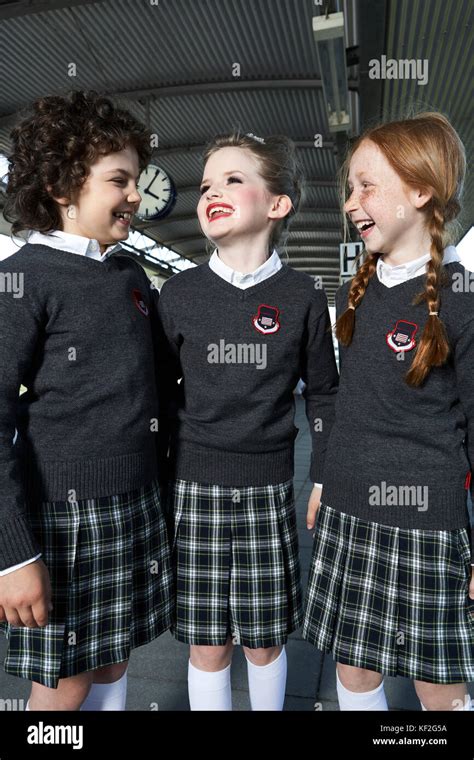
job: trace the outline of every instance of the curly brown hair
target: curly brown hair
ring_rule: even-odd
[[[415,387],[423,383],[432,368],[442,366],[448,358],[450,349],[446,330],[441,318],[441,291],[449,282],[443,263],[443,248],[453,239],[454,221],[459,213],[466,168],[465,150],[459,136],[445,116],[436,112],[424,112],[408,119],[383,124],[369,129],[353,143],[341,170],[341,197],[345,200],[350,162],[354,153],[363,141],[371,141],[377,145],[407,187],[422,187],[431,191],[432,197],[423,210],[425,217],[425,224],[431,239],[431,258],[428,263],[424,289],[414,297],[413,305],[426,303],[429,315],[412,363],[405,379],[408,384]],[[363,298],[370,279],[375,273],[380,253],[372,253],[367,255],[350,284],[346,309],[336,322],[336,336],[341,345],[347,346],[351,343],[356,321],[355,312]]]
[[[54,197],[66,197],[75,200],[90,171],[91,165],[101,156],[120,151],[129,146],[134,147],[138,154],[140,172],[148,165],[152,154],[149,131],[126,110],[116,106],[106,97],[94,91],[70,91],[64,97],[55,95],[39,98],[32,105],[33,112],[21,121],[11,132],[12,148],[8,159],[10,163],[4,216],[12,225],[12,234],[16,236],[21,230],[32,229],[45,233],[55,229],[62,230],[62,216]]]

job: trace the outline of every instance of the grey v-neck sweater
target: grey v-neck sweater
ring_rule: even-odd
[[[206,263],[176,275],[163,284],[160,294],[160,313],[170,352],[168,367],[173,375],[168,384],[170,391],[179,389],[172,445],[172,476],[188,480],[227,486],[253,486],[281,483],[292,477],[295,436],[293,390],[301,376],[305,382],[306,410],[312,436],[311,479],[321,482],[326,445],[333,419],[338,380],[326,295],[310,277],[285,266],[262,282],[242,290],[222,279]],[[175,385],[178,377],[183,377],[181,386]],[[165,401],[162,408],[171,408],[170,402]]]
[[[78,500],[112,495],[139,488],[151,482],[157,475],[156,424],[158,416],[154,343],[156,312],[148,278],[140,265],[121,253],[113,254],[103,262],[39,244],[27,244],[0,264],[0,518],[0,570],[32,558],[39,550],[26,515],[25,501]],[[28,391],[18,397],[21,382]],[[18,431],[17,443],[13,445],[15,427]],[[23,287],[12,288],[13,282]]]
[[[383,285],[375,274],[370,280],[364,298],[356,310],[354,337],[349,347],[340,346],[341,372],[339,391],[336,402],[336,418],[329,437],[323,477],[322,502],[342,512],[390,526],[431,530],[447,530],[468,526],[467,487],[473,490],[474,478],[470,478],[474,465],[474,275],[466,271],[460,263],[445,264],[449,284],[441,289],[440,315],[445,325],[452,350],[448,361],[444,366],[432,369],[424,384],[417,388],[411,387],[403,380],[415,353],[414,341],[418,341],[428,317],[427,304],[412,306],[413,297],[424,289],[424,274],[390,288]],[[345,283],[336,293],[337,317],[346,309],[349,283]]]

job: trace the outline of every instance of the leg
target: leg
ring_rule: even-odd
[[[231,696],[230,669],[233,650],[233,645],[230,637],[225,646],[205,646],[191,645],[190,650],[190,657],[188,669],[188,686],[190,706],[192,711],[198,710],[219,711],[232,710]]]
[[[125,711],[127,691],[127,674],[128,660],[120,663],[116,663],[96,669],[93,673],[93,682],[91,686],[90,691],[81,708],[81,711]]]
[[[40,710],[51,711],[78,711],[86,698],[92,683],[93,672],[89,671],[75,676],[59,679],[57,690],[37,683],[33,682],[27,708],[32,711]]]
[[[340,663],[337,663],[337,689],[340,711],[356,710],[363,711],[388,710],[383,684],[383,676],[377,672]]]
[[[456,710],[472,710],[471,703],[466,684],[436,684],[414,680],[414,686],[423,709],[436,711],[439,710],[447,711]]]
[[[254,649],[243,647],[247,662],[249,690],[251,705],[253,711],[263,710],[282,711],[285,697],[287,670],[287,663],[285,647],[280,646]]]

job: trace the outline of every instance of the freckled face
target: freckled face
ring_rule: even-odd
[[[420,212],[413,204],[410,191],[404,184],[377,145],[369,140],[364,140],[354,153],[351,160],[348,181],[350,195],[344,206],[345,212],[357,227],[368,252],[390,253],[396,248],[400,248],[412,238],[414,226],[420,223]]]
[[[202,230],[206,237],[216,243],[223,240],[234,240],[240,236],[259,233],[272,223],[268,216],[272,203],[271,197],[259,172],[260,168],[258,159],[245,148],[227,147],[219,150],[210,157],[205,166],[201,190],[201,197],[197,207],[198,217]]]

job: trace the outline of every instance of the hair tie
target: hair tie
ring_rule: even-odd
[[[356,308],[355,306],[351,305],[349,305],[348,308],[351,309],[355,310]]]
[[[247,136],[261,143],[261,144],[265,144],[265,142],[264,138],[256,136],[255,134],[251,133],[246,133],[246,137]]]
[[[430,317],[432,315],[438,316],[439,312],[437,311],[430,311],[429,313]]]

